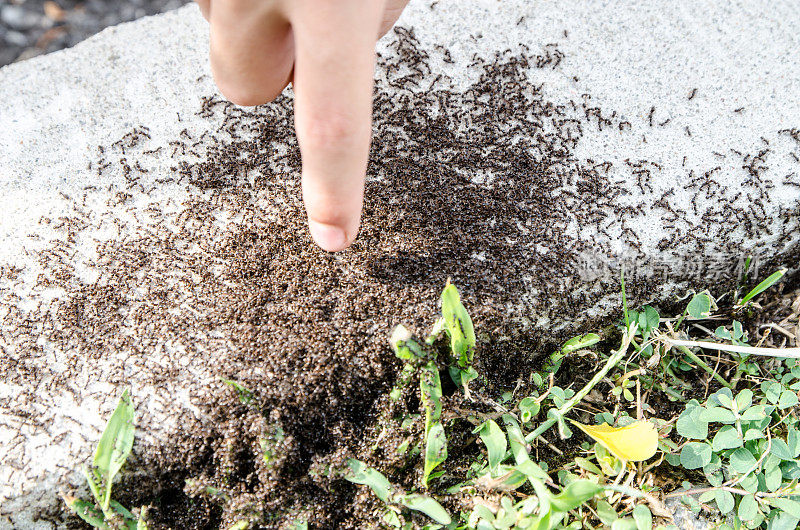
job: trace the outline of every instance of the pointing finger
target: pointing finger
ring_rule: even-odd
[[[320,247],[329,251],[339,251],[349,246],[355,237],[359,227],[371,130],[372,90],[375,58],[374,47],[383,8],[382,2],[355,0],[312,2],[308,0],[294,0],[288,12],[294,31],[296,46],[294,77],[295,105],[295,125],[303,163],[302,177],[303,193],[311,235]]]

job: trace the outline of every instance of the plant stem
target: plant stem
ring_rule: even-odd
[[[737,353],[784,358],[800,358],[800,347],[790,348],[771,348],[731,345],[704,341],[688,341],[669,338],[662,335],[663,340],[674,346],[693,347]]]
[[[724,379],[713,369],[706,363],[690,350],[686,346],[678,345],[678,349],[709,374],[717,381],[724,386],[732,390],[734,389],[734,385]]]
[[[684,310],[683,314],[679,317],[675,323],[674,328],[674,329],[678,330],[686,318],[688,313],[688,310]]]
[[[596,373],[590,381],[560,408],[556,412],[554,417],[549,418],[541,424],[533,431],[524,437],[526,442],[530,443],[551,427],[557,422],[557,418],[562,417],[568,412],[590,392],[594,387],[624,356],[627,352],[630,342],[638,327],[636,323],[632,323],[627,330],[623,337],[622,343],[618,351],[611,355],[601,370]]]
[[[731,384],[735,387],[738,383],[741,378],[741,377],[744,372],[744,361],[740,361],[737,365],[737,368],[735,373],[731,380]]]
[[[664,498],[668,498],[687,495],[692,495],[704,493],[710,491],[722,490],[741,495],[745,495],[750,494],[746,491],[741,489],[724,486],[718,486],[716,487],[709,487],[686,490],[681,491],[677,491],[664,495]]]
[[[742,496],[751,494],[751,493],[742,489],[723,485],[721,486],[700,488],[687,490],[677,491],[664,495],[664,499],[668,498],[689,495],[694,495],[712,491],[722,490],[737,494]],[[764,498],[781,498],[780,490],[777,492],[757,492],[753,494],[759,501]]]

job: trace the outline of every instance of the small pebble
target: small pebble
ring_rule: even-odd
[[[27,9],[19,5],[4,5],[0,10],[0,20],[5,25],[12,29],[22,31],[28,30],[42,25],[44,17],[43,13],[38,14]]]
[[[9,30],[5,35],[5,39],[6,43],[13,46],[22,47],[26,46],[28,42],[26,35],[21,32],[13,30]]]

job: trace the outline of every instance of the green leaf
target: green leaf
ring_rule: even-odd
[[[700,512],[701,507],[697,499],[690,495],[684,495],[680,498],[681,501],[692,513],[697,514]]]
[[[800,454],[800,431],[793,427],[790,427],[788,431],[787,438],[787,444],[793,458],[797,458]]]
[[[486,526],[482,527],[478,525],[481,519],[491,524],[495,521],[494,513],[487,507],[483,505],[476,505],[473,509],[469,517],[469,526],[472,527],[492,529],[495,527],[493,526]]]
[[[796,530],[800,522],[800,518],[791,517],[787,512],[773,511],[774,517],[769,522],[768,530]]]
[[[718,508],[720,512],[724,515],[732,511],[735,505],[735,501],[733,496],[730,492],[723,490],[714,490],[714,499]]]
[[[564,344],[561,351],[562,354],[568,354],[578,350],[583,349],[595,344],[600,341],[600,336],[594,333],[589,333],[584,335],[573,337]]]
[[[793,452],[789,448],[786,442],[782,440],[777,438],[772,438],[772,444],[769,452],[782,460],[792,460],[794,457]]]
[[[769,498],[769,504],[770,504],[783,511],[795,518],[800,518],[800,502],[787,498],[779,497],[774,498]]]
[[[733,409],[733,400],[734,400],[732,392],[729,388],[723,388],[712,394],[709,398],[709,404],[719,404],[728,409]]]
[[[739,518],[743,521],[748,521],[752,520],[756,517],[757,513],[757,502],[753,495],[746,495],[741,498],[739,505],[738,512]]]
[[[397,454],[402,455],[406,453],[408,449],[410,444],[410,440],[406,439],[398,446],[396,450]]]
[[[738,448],[730,456],[730,466],[732,470],[738,473],[745,473],[750,471],[756,464],[756,460],[750,451],[744,448]]]
[[[472,432],[479,435],[487,450],[490,469],[495,470],[505,457],[507,449],[507,440],[504,433],[497,423],[490,419],[485,422]]]
[[[477,379],[479,375],[472,365],[465,369],[459,369],[459,382],[457,382],[457,386],[461,387],[466,389],[469,383],[473,380]]]
[[[710,462],[702,468],[707,479],[712,486],[718,486],[722,484],[723,478],[721,471],[722,467],[722,462],[719,454],[713,452]]]
[[[726,425],[721,428],[714,437],[712,443],[712,448],[715,453],[725,449],[732,449],[742,447],[743,441],[734,427],[729,425]]]
[[[604,525],[611,526],[614,521],[618,519],[618,514],[614,509],[606,500],[601,500],[596,502],[596,510],[598,517]]]
[[[452,522],[450,516],[442,506],[437,501],[430,497],[418,494],[411,494],[400,497],[399,503],[410,509],[423,513],[438,523],[444,525],[448,525]]]
[[[762,461],[762,469],[767,470],[777,467],[781,464],[782,459],[772,454],[768,454]]]
[[[387,507],[383,515],[384,522],[391,527],[397,528],[401,528],[401,522],[398,515],[397,509],[393,507]]]
[[[764,439],[764,434],[760,430],[753,428],[746,430],[744,437],[744,441],[748,441],[756,439]]]
[[[105,518],[102,512],[96,508],[94,504],[80,499],[64,496],[65,504],[84,521],[96,528],[103,529],[107,529],[108,527],[105,522]]]
[[[135,522],[136,518],[130,511],[125,508],[119,503],[117,501],[111,500],[109,504],[110,509],[117,513],[125,519],[130,522]]]
[[[701,417],[705,409],[699,406],[687,407],[676,422],[676,427],[678,434],[686,438],[693,439],[705,439],[708,435],[708,422]]]
[[[433,361],[429,361],[420,371],[420,387],[422,401],[426,412],[425,423],[425,437],[426,443],[424,467],[422,482],[423,486],[426,487],[432,471],[447,458],[447,441],[443,426],[440,421],[442,404],[441,403],[442,391],[438,369]]]
[[[652,307],[647,304],[638,315],[638,324],[643,335],[650,333],[658,327],[659,321],[659,313]]]
[[[796,460],[787,462],[783,462],[781,465],[782,472],[785,478],[792,480],[800,479],[800,461]]]
[[[797,395],[794,391],[788,390],[784,390],[780,395],[778,403],[778,409],[785,409],[794,406],[798,404],[798,399]]]
[[[772,274],[760,283],[754,288],[740,301],[740,306],[745,304],[754,297],[769,288],[781,279],[787,271],[787,269],[780,269]]]
[[[505,465],[501,464],[498,468],[498,476],[505,476],[506,478],[498,488],[499,489],[507,490],[511,491],[516,489],[523,485],[528,479],[527,475],[518,470],[516,466]]]
[[[574,462],[581,468],[591,473],[592,473],[602,477],[603,473],[599,467],[598,467],[588,459],[581,457],[575,457]]]
[[[702,293],[698,293],[693,296],[687,307],[688,314],[693,318],[706,318],[710,316],[711,302],[709,295]]]
[[[689,442],[682,447],[680,457],[681,465],[687,469],[697,469],[703,467],[711,461],[712,449],[709,444],[701,442]]]
[[[398,358],[405,361],[412,361],[426,358],[425,351],[422,345],[416,340],[411,332],[404,325],[397,325],[390,338],[390,343]]]
[[[135,417],[134,408],[128,390],[125,390],[122,395],[114,412],[108,422],[96,449],[93,463],[97,474],[103,479],[105,486],[105,492],[101,504],[102,510],[107,510],[109,505],[111,489],[114,478],[124,464],[132,449],[135,432]]]
[[[232,387],[237,391],[240,402],[245,405],[249,405],[253,401],[254,397],[252,392],[237,381],[220,377],[221,381],[226,384]]]
[[[572,436],[572,432],[562,415],[557,418],[557,428],[561,439],[568,439]],[[554,411],[554,409],[550,409],[548,412],[548,417],[550,417],[550,412]]]
[[[737,340],[743,338],[744,334],[742,323],[737,320],[733,320],[732,325],[733,331],[732,333],[733,339]]]
[[[426,412],[425,425],[425,430],[426,434],[434,422],[438,421],[441,416],[441,411],[442,407],[441,400],[442,395],[441,382],[438,369],[433,361],[430,361],[423,366],[420,372],[420,386],[421,398]]]
[[[669,453],[664,455],[667,462],[671,465],[676,467],[680,466],[680,458],[679,454],[673,453]]]
[[[726,408],[720,407],[710,407],[702,411],[699,418],[709,423],[713,422],[730,424],[735,422],[736,419],[732,411]]]
[[[762,383],[762,389],[768,401],[774,404],[778,402],[783,389],[781,384],[776,381],[769,381],[769,380]]]
[[[447,456],[447,440],[444,428],[441,422],[437,421],[431,425],[426,437],[426,443],[424,467],[422,483],[426,488],[431,473],[435,468],[446,460]]]
[[[588,500],[592,498],[598,493],[603,491],[603,487],[587,480],[575,480],[566,486],[560,494],[552,497],[551,502],[552,509],[556,511],[567,512],[581,505]]]
[[[347,464],[350,469],[350,473],[345,474],[344,478],[349,481],[355,483],[369,486],[379,499],[388,503],[389,496],[393,489],[391,484],[385,476],[376,470],[367,466],[366,464],[356,459],[349,459]]]
[[[104,496],[100,490],[100,484],[98,484],[99,479],[96,473],[92,471],[85,465],[82,470],[84,476],[85,476],[90,491],[94,497],[98,504],[102,504]]]
[[[129,530],[137,530],[137,526],[139,526],[134,515],[126,508],[116,501],[112,500],[112,501],[108,503],[109,509],[113,511],[116,514],[122,517],[122,519]]]
[[[753,394],[752,390],[748,389],[744,389],[738,393],[735,399],[736,405],[739,411],[744,411],[750,407],[752,403]]]
[[[634,521],[635,521],[637,530],[652,530],[652,515],[648,507],[643,504],[640,504],[635,506],[632,513]]]
[[[451,338],[451,349],[458,365],[462,368],[471,367],[476,341],[473,324],[469,315],[461,302],[459,293],[455,286],[450,284],[449,280],[441,295],[442,307],[442,315],[445,320],[445,329]]]
[[[526,397],[519,402],[518,407],[520,410],[520,419],[523,424],[527,423],[540,412],[540,405],[534,398],[530,397]]]
[[[618,519],[613,522],[611,526],[611,530],[637,530],[637,525],[633,519],[626,518],[624,519]]]
[[[698,498],[699,502],[703,503],[707,503],[714,499],[715,495],[715,490],[710,490],[712,491],[706,491],[700,494]]]
[[[720,338],[727,340],[731,340],[734,338],[733,337],[729,331],[723,326],[719,326],[714,332],[715,335]]]
[[[772,492],[776,491],[781,486],[783,477],[780,467],[776,466],[766,471],[765,472],[765,484],[767,491]]]
[[[758,421],[764,419],[766,416],[765,407],[762,405],[757,405],[749,408],[744,411],[741,415],[741,419],[744,421]]]
[[[515,469],[526,476],[528,480],[539,496],[543,511],[549,510],[549,500],[551,496],[544,486],[542,481],[550,480],[546,472],[539,466],[531,460],[527,451],[527,444],[520,428],[518,424],[514,418],[506,413],[503,417],[503,421],[506,427],[510,449],[516,463]]]
[[[739,484],[741,488],[749,493],[756,493],[759,489],[759,480],[758,478],[760,474],[753,473],[749,473],[743,478]]]

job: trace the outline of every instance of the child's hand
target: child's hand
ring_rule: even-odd
[[[295,94],[295,126],[303,163],[302,177],[303,195],[312,236],[319,246],[328,251],[337,251],[349,247],[359,228],[365,174],[370,140],[375,41],[394,24],[408,0],[197,0],[204,16],[210,23],[210,61],[215,80],[223,95],[238,105],[255,105],[267,102],[277,97],[288,83],[292,81]]]

